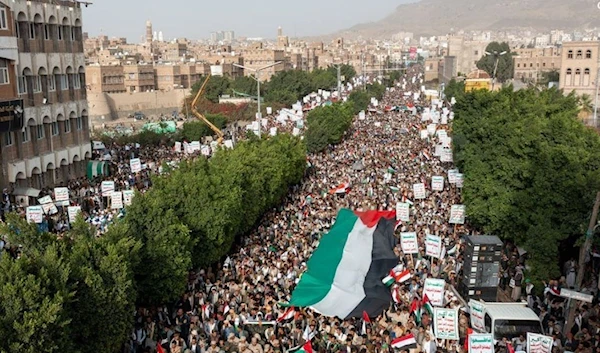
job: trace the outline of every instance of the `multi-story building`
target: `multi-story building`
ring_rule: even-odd
[[[566,94],[574,91],[579,95],[588,94],[593,100],[595,95],[596,81],[598,77],[600,46],[600,41],[580,41],[578,42],[563,42],[560,68],[559,83],[559,88],[563,89]]]
[[[176,88],[182,88],[181,69],[179,65],[157,65],[154,67],[155,79],[155,85],[156,89],[166,91],[170,91]]]
[[[155,86],[154,69],[152,65],[143,65],[129,65],[123,66],[124,84],[126,92],[145,92],[154,90]]]
[[[526,81],[536,82],[540,77],[543,72],[560,71],[561,61],[560,49],[557,47],[547,47],[545,48],[529,48],[517,49],[515,50],[516,56],[513,57],[514,65],[514,78]]]
[[[0,0],[0,56],[0,183],[2,187],[10,187],[14,195],[29,200],[26,196],[36,197],[42,187],[66,183],[69,179],[85,175],[87,159],[91,157],[85,75],[85,63],[82,34],[82,14],[79,2],[58,0]]]
[[[102,65],[87,65],[85,76],[88,90],[92,93],[121,93],[126,92],[126,89],[124,81],[124,68],[120,65],[112,66]]]
[[[256,69],[278,62],[280,63],[271,67],[261,71],[260,78],[262,80],[268,81],[276,73],[285,70],[286,64],[286,60],[285,51],[276,49],[267,49],[263,48],[262,43],[257,43],[257,47],[244,51],[243,54],[244,66],[249,68]],[[255,74],[250,70],[243,70],[246,76]]]
[[[448,40],[448,49],[447,56],[451,56],[455,57],[454,65],[457,65],[452,70],[465,75],[477,69],[477,63],[485,53],[485,50],[489,42],[485,41],[466,40],[464,36],[450,36]]]
[[[424,77],[424,81],[426,82],[430,82],[436,80],[436,82],[439,78],[439,72],[440,62],[442,59],[435,57],[436,58],[431,58],[425,59],[425,64],[424,71],[425,69]]]

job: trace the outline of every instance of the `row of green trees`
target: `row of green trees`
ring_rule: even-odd
[[[463,196],[470,222],[490,234],[494,234],[523,246],[529,252],[530,278],[535,281],[542,281],[560,275],[559,262],[559,246],[566,241],[571,244],[584,234],[596,193],[600,188],[600,139],[594,131],[585,127],[577,118],[578,110],[578,99],[573,93],[565,97],[561,91],[554,89],[539,90],[534,88],[516,91],[509,86],[497,93],[478,91],[467,94],[456,92],[457,102],[454,108],[456,116],[453,126],[455,159],[457,165],[465,175]]]
[[[298,138],[282,134],[268,139],[240,142],[235,149],[219,151],[211,160],[201,159],[184,163],[167,177],[157,177],[151,190],[143,194],[136,194],[123,219],[112,224],[107,233],[100,238],[95,238],[95,229],[80,218],[66,235],[60,239],[50,233],[40,233],[36,225],[27,223],[16,215],[10,215],[1,232],[9,237],[10,244],[22,244],[20,256],[2,255],[0,266],[0,352],[116,352],[131,332],[136,303],[159,305],[170,302],[184,293],[189,270],[196,266],[212,264],[222,258],[230,249],[236,238],[250,231],[262,214],[278,205],[290,187],[300,181],[306,168],[306,152],[304,143]]]
[[[272,76],[270,80],[261,85],[261,95],[266,102],[274,102],[288,106],[296,103],[298,99],[319,89],[335,89],[337,85],[337,69],[332,66],[327,69],[317,69],[310,72],[298,70],[291,70],[281,71]],[[221,95],[232,95],[239,93],[255,97],[257,94],[257,84],[253,77],[244,76],[233,79],[226,76],[212,76],[208,82],[204,96],[210,101],[217,104]],[[356,76],[356,71],[351,65],[341,65],[341,74],[347,83]],[[197,83],[192,86],[192,97],[199,90],[205,79],[203,76]]]

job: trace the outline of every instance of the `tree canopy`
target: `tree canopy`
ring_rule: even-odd
[[[318,107],[309,112],[307,119],[307,130],[305,136],[308,151],[313,153],[324,150],[328,145],[340,143],[345,133],[351,125],[355,114],[353,104],[349,102],[347,103],[336,103],[332,105]]]
[[[497,93],[481,91],[458,95],[455,107],[454,135],[455,161],[465,176],[463,196],[470,222],[487,232],[523,245],[530,255],[531,279],[540,281],[560,275],[558,266],[559,246],[562,241],[584,235],[596,192],[600,189],[600,139],[597,134],[577,121],[578,99],[572,94],[565,96],[559,90],[551,89],[540,91],[533,88],[513,92],[510,86]]]
[[[498,59],[498,64],[496,72],[496,79],[500,82],[504,82],[513,77],[513,54],[510,49],[509,45],[505,42],[501,43],[495,42],[491,42],[486,48],[486,52],[491,54],[484,54],[477,63],[477,68],[485,71],[493,78],[496,59]],[[499,55],[503,52],[507,52],[503,55]]]
[[[264,212],[277,205],[287,193],[288,188],[301,180],[306,166],[304,145],[298,138],[283,134],[268,139],[241,142],[232,150],[219,150],[210,161],[203,159],[182,163],[178,169],[166,176],[156,178],[152,189],[142,195],[136,195],[119,230],[143,244],[140,251],[140,260],[134,269],[141,302],[159,304],[178,297],[184,290],[188,270],[195,266],[211,264],[227,254],[235,239],[248,232]]]

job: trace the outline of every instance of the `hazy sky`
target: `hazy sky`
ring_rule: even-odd
[[[315,0],[292,1],[288,0],[231,0],[225,1],[187,0],[87,0],[94,3],[83,10],[83,30],[88,32],[91,37],[102,33],[109,36],[127,37],[130,42],[138,42],[144,34],[146,20],[151,20],[154,31],[162,31],[165,39],[185,37],[191,39],[209,38],[211,31],[233,30],[237,36],[275,38],[278,25],[282,26],[284,33],[290,37],[326,34],[361,23],[375,21],[384,17],[390,13],[400,4],[409,1],[405,0]]]

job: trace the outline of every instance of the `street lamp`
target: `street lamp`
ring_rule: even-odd
[[[496,78],[496,74],[499,60],[500,56],[507,54],[507,51],[504,51],[499,53],[498,51],[494,51],[491,53],[486,51],[485,54],[486,55],[494,55],[495,59],[492,81],[492,91],[494,91]]]
[[[261,104],[260,81],[260,73],[266,69],[282,63],[282,61],[279,61],[256,69],[233,63],[234,66],[241,68],[245,70],[249,70],[255,72],[256,77],[252,77],[257,81],[257,118],[259,125],[259,132],[258,136],[260,139],[261,131]]]

